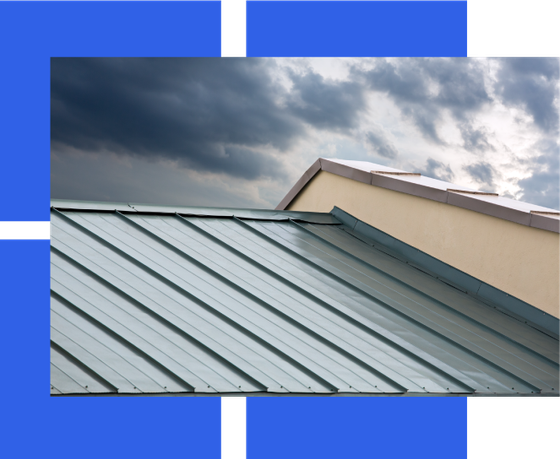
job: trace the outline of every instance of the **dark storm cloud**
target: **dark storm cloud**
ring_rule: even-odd
[[[438,179],[449,182],[452,182],[454,178],[454,174],[449,166],[432,158],[427,158],[426,164],[424,168],[418,171],[423,175],[429,177]]]
[[[506,105],[524,109],[533,119],[535,124],[546,133],[557,133],[559,125],[559,116],[555,101],[557,95],[559,74],[559,60],[555,58],[505,58],[499,60],[500,65],[495,86],[496,93],[501,97],[502,102]]]
[[[463,123],[458,126],[461,133],[464,143],[464,148],[468,150],[473,152],[478,151],[484,152],[485,151],[494,151],[495,149],[489,142],[488,136],[486,130],[482,128],[474,129],[472,125],[468,123]]]
[[[457,121],[469,127],[471,117],[492,101],[485,88],[484,70],[478,61],[463,59],[401,59],[397,61],[379,60],[372,69],[365,70],[354,67],[352,73],[355,78],[363,80],[372,90],[386,94],[394,101],[404,114],[410,118],[426,139],[439,144],[443,143],[436,129],[446,110]]]
[[[492,187],[494,183],[494,178],[496,174],[494,169],[489,163],[485,162],[478,162],[478,163],[467,165],[462,168],[478,183]]]
[[[392,159],[396,158],[398,155],[398,151],[394,144],[390,140],[382,129],[376,126],[371,128],[371,130],[365,134],[366,143],[376,154],[382,157]]]
[[[295,115],[317,128],[342,130],[354,127],[358,120],[358,114],[366,106],[362,87],[355,82],[327,80],[317,73],[311,72],[301,75],[290,71],[290,77],[293,84],[287,104],[288,109]]]
[[[530,177],[520,180],[516,183],[520,186],[522,193],[520,199],[524,201],[555,209],[560,209],[560,149],[558,145],[555,141],[550,141],[544,140],[537,143],[534,148],[542,153],[532,163],[530,168],[532,173]]]
[[[145,157],[178,160],[180,164],[197,169],[229,173],[236,176],[250,178],[281,171],[281,167],[270,167],[270,159],[250,150],[269,145],[282,150],[288,148],[292,140],[303,131],[295,119],[278,108],[276,100],[280,89],[273,81],[268,70],[272,62],[259,60],[213,59],[52,59],[51,110],[51,138],[55,147],[65,146],[87,151],[105,150]]]
[[[142,157],[152,160],[163,158],[177,161],[179,165],[197,170],[219,172],[250,179],[262,176],[278,177],[283,174],[282,164],[260,150],[271,147],[284,152],[306,133],[302,120],[320,129],[345,130],[355,125],[358,111],[364,107],[363,95],[355,83],[329,81],[312,72],[301,75],[292,73],[293,89],[289,93],[273,76],[278,70],[274,61],[261,59],[52,59],[51,71],[51,137],[53,149],[62,150],[69,147],[84,151],[105,151]]]

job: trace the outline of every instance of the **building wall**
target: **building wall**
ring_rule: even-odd
[[[366,184],[323,171],[320,171],[290,204],[287,210],[330,212],[335,205],[359,219],[481,280],[559,318],[560,234],[515,223],[450,205]]]

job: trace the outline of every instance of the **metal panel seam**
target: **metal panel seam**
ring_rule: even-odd
[[[91,323],[96,327],[123,345],[139,355],[146,361],[158,368],[165,374],[169,376],[181,385],[186,386],[186,390],[195,391],[194,387],[186,381],[163,365],[144,351],[118,334],[66,299],[64,296],[57,292],[51,290],[52,294],[58,297],[61,302]],[[143,372],[142,370],[138,369],[138,371]],[[129,363],[134,366],[130,361]]]
[[[58,352],[74,363],[77,366],[82,369],[85,373],[90,374],[91,377],[101,382],[101,384],[105,385],[112,389],[116,394],[119,390],[112,384],[96,372],[65,349],[52,340],[50,342],[52,347]],[[81,386],[77,381],[75,382]],[[58,368],[62,371],[64,370]]]
[[[330,310],[364,331],[368,334],[372,334],[378,339],[414,360],[415,360],[439,374],[454,381],[457,385],[462,386],[473,393],[475,389],[471,387],[463,381],[443,370],[435,364],[430,362],[404,346],[404,341],[397,337],[389,338],[384,335],[380,330],[376,330],[354,318],[346,312],[336,308],[315,297],[317,302],[319,302]],[[322,267],[302,256],[252,227],[248,227],[256,234],[284,250],[308,265],[321,272],[326,276],[335,280],[363,296],[378,303],[382,303],[387,309],[392,311],[404,318],[413,322],[415,320],[396,310],[385,302],[372,296]],[[409,343],[405,343],[409,346],[437,361],[443,367],[456,373],[454,369],[449,368],[445,363],[434,357],[427,354]],[[435,334],[437,333],[425,326],[421,327]],[[461,373],[461,378],[470,379],[465,375]],[[453,342],[447,338],[446,341]],[[396,343],[400,340],[401,344]]]
[[[193,343],[200,348],[209,354],[215,357],[225,366],[229,368],[235,373],[252,382],[258,387],[265,387],[259,383],[252,377],[240,369],[220,354],[213,350],[207,345],[200,340],[171,322],[170,320],[154,311],[137,300],[124,291],[118,289],[109,282],[85,266],[81,265],[66,254],[60,253],[68,262],[74,265],[78,269],[82,270],[119,296],[133,304],[141,310],[145,312],[157,321],[162,323],[166,326],[180,335],[187,341]],[[220,376],[234,386],[236,385],[222,375]],[[173,312],[169,312],[170,315],[174,315]]]
[[[275,309],[251,293],[240,287],[218,273],[212,270],[192,257],[158,236],[132,221],[122,214],[121,217],[126,219],[130,225],[134,225],[145,234],[163,245],[191,263],[235,290],[252,299],[253,301],[269,310]],[[223,320],[234,326],[234,328],[241,329],[246,336],[250,336],[277,355],[281,355],[283,359],[290,362],[313,379],[321,381],[322,384],[328,387],[333,387],[333,384],[327,381],[288,355],[283,351],[273,346],[262,338],[228,317],[217,311],[211,306],[205,303],[206,307],[210,309]],[[164,282],[170,284],[171,288],[179,289],[186,294],[191,297],[199,299],[191,293],[185,290],[146,266],[157,277]],[[135,259],[135,263],[142,263]],[[278,314],[282,314],[278,310]],[[334,390],[338,391],[338,387]]]
[[[81,265],[77,266],[75,260],[63,254],[58,255],[73,266],[98,282],[119,297],[132,304],[140,310],[145,312],[157,322],[171,329],[174,329],[160,316],[159,316],[137,301],[117,289],[105,280],[87,268]],[[101,323],[101,329],[108,329],[112,331],[111,336],[118,335],[123,340],[130,344],[130,346],[140,350],[140,352],[147,355],[148,359],[157,360],[155,356],[141,348],[114,330],[108,325],[87,311],[82,307],[75,304],[62,293],[52,291],[61,301],[70,303],[76,309],[80,309],[83,315],[92,318],[91,322],[97,323]],[[146,343],[150,346],[158,353],[163,355],[171,362],[183,370],[190,374],[191,377],[202,383],[199,387],[208,384],[199,378],[192,372],[171,356],[151,343]],[[181,386],[183,382],[190,388],[194,390],[195,386],[168,367],[162,364],[167,372],[171,372],[171,379],[176,379],[181,382],[178,384]],[[141,341],[146,339],[140,336],[132,329],[110,317],[108,318],[114,321],[118,326],[128,330],[129,334],[136,335]],[[78,295],[85,303],[88,303],[102,315],[108,315],[104,311],[98,308],[82,296]],[[152,327],[139,320],[139,322],[143,324],[157,334],[162,335]],[[126,310],[107,299],[117,308],[128,314]],[[78,282],[82,282],[70,273],[67,274],[71,276]],[[190,356],[195,360],[201,361],[194,356]]]
[[[276,279],[283,284],[316,303],[336,313],[336,315],[341,316],[332,307],[320,299],[288,280],[234,248],[228,245],[214,236],[187,221],[184,221],[206,236],[227,250]],[[267,304],[267,309],[274,309],[273,313],[281,315],[286,320],[294,324],[298,328],[304,328],[307,334],[320,340],[325,345],[343,354],[348,358],[369,371],[375,374],[381,379],[385,379],[392,384],[400,387],[404,390],[407,390],[403,386],[389,377],[354,355],[327,340],[316,332],[280,311],[273,306]],[[240,220],[243,225],[244,223]]]
[[[520,343],[474,318],[469,316],[462,312],[419,290],[415,287],[406,283],[390,274],[383,271],[349,252],[342,249],[335,244],[323,238],[296,222],[290,219],[290,222],[295,225],[307,234],[355,261],[359,264],[382,274],[388,277],[396,283],[400,284],[413,291],[418,295],[433,302],[451,314],[459,317],[469,323],[487,331],[491,334],[497,335],[515,347],[520,347],[530,354],[546,360],[554,365],[558,365],[558,363],[521,343]],[[456,323],[452,320],[432,310],[431,312],[444,320],[448,321],[467,331],[473,333],[477,336],[475,332]],[[416,301],[407,297],[399,292],[395,291],[395,293],[404,297],[415,303]],[[362,291],[359,287],[354,286],[366,295],[376,298],[372,295]],[[427,321],[433,323],[433,321],[425,317],[421,314],[417,313]],[[444,282],[442,279],[436,278],[437,281]],[[367,273],[362,273],[367,277],[370,277]],[[387,286],[385,287],[394,291],[394,290]],[[443,329],[447,330],[446,328],[440,325]],[[409,309],[406,305],[402,306]],[[378,298],[378,301],[384,301]],[[449,333],[455,334],[449,330]],[[449,285],[446,281],[445,285]],[[425,274],[429,274],[422,271]],[[499,347],[499,345],[493,344]]]
[[[469,346],[477,347],[484,353],[491,355],[495,359],[499,360],[506,363],[508,365],[525,374],[529,374],[526,371],[511,363],[499,356],[495,353],[483,348],[472,341],[469,340],[454,334],[441,325],[438,325],[429,319],[423,318],[427,321],[434,323],[438,328],[442,328],[448,332],[456,336],[462,340],[467,342]],[[386,308],[391,308],[398,313],[407,317],[411,322],[415,322],[416,324],[420,324],[428,329],[428,327],[417,320],[396,309],[385,301],[381,299],[377,299],[377,301],[388,307]],[[446,339],[450,343],[454,343],[456,346],[468,349],[466,345],[457,343],[459,342],[450,338],[440,332],[437,332],[434,328],[430,328],[431,332],[435,335],[437,333],[442,337]],[[508,370],[501,364],[494,362],[494,365],[498,366],[505,372],[509,372],[509,374],[514,376],[520,380],[527,384],[531,384],[521,376],[517,375],[510,370]],[[489,341],[485,340],[485,341],[489,342],[496,348],[503,350],[500,346]],[[466,330],[484,340],[474,332],[468,330],[463,327],[460,327]],[[540,356],[542,354],[535,353],[535,351],[528,350],[530,352]],[[365,292],[363,292],[364,295],[368,295],[374,298],[372,295]],[[479,359],[484,358],[479,354],[477,354]],[[350,285],[353,285],[349,282],[342,280]],[[519,359],[522,361],[528,363],[524,359]],[[507,352],[511,355],[516,355],[509,352]],[[557,365],[556,362],[553,362],[554,365]],[[538,381],[541,383],[544,381],[540,380]],[[492,362],[489,358],[488,362]],[[543,355],[542,357],[546,359]]]
[[[52,377],[52,371],[53,367],[70,380],[77,386],[84,390],[81,392],[62,392],[62,388],[60,385],[56,386],[52,384],[52,378],[51,381],[51,392],[53,389],[58,390],[59,394],[49,394],[52,395],[71,395],[75,394],[84,395],[94,395],[90,391],[77,381],[65,371],[53,362],[50,362],[51,368],[51,379]]]
[[[85,228],[81,227],[81,230],[88,233],[95,239],[103,245],[109,247],[113,251],[150,274],[182,295],[185,296],[215,316],[237,329],[242,328],[240,325],[223,315],[205,302],[189,292],[183,289],[149,267],[143,264],[137,260]],[[220,359],[227,362],[235,371],[247,379],[253,382],[254,385],[262,388],[262,390],[267,390],[267,387],[238,367],[220,355]],[[187,334],[190,338],[198,343],[203,347],[208,348],[198,340],[180,329],[182,334]],[[82,269],[90,271],[84,267],[67,255],[60,252],[67,258],[71,260],[76,264],[80,265]],[[141,304],[125,293],[118,291],[123,295],[127,297],[136,304]],[[102,280],[109,285],[106,281],[92,272],[91,274],[97,278]],[[77,223],[70,220],[73,225],[80,227]],[[161,318],[175,328],[170,322],[163,318]],[[250,331],[245,334],[249,335]]]
[[[383,304],[386,308],[414,323],[418,326],[435,335],[447,342],[459,348],[480,360],[483,360],[487,364],[500,371],[509,375],[510,377],[519,381],[526,385],[533,387],[538,391],[538,388],[521,377],[516,375],[502,366],[482,356],[471,350],[463,344],[460,344],[448,337],[423,324],[391,306],[386,302],[380,299],[378,299],[359,289],[346,281],[331,273],[325,269],[311,261],[296,254],[304,260],[313,265],[325,274],[337,279],[351,289],[356,289],[364,296],[369,296],[379,303]],[[504,360],[488,351],[485,351],[490,354],[495,358],[499,360]],[[467,340],[466,341],[471,345],[478,347],[483,351],[484,349]],[[525,372],[516,367],[514,367],[520,371]],[[285,248],[286,251],[291,249]],[[447,375],[451,378],[453,376]]]

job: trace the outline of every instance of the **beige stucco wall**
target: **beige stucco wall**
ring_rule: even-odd
[[[559,318],[560,234],[526,226],[450,205],[362,183],[321,170],[288,206],[289,210],[330,212],[335,205],[359,219],[459,269]]]

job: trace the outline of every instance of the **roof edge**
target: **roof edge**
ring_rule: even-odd
[[[426,398],[435,397],[439,398],[444,397],[500,397],[504,398],[535,397],[560,397],[557,393],[550,392],[520,393],[504,394],[506,393],[483,393],[479,392],[465,393],[458,392],[448,393],[414,393],[409,392],[397,393],[381,392],[377,393],[365,392],[352,393],[348,392],[324,393],[288,392],[279,392],[263,391],[261,392],[175,392],[153,393],[115,393],[111,392],[91,393],[51,393],[50,397],[61,397],[65,398],[70,397],[82,398],[111,397],[233,397],[304,397],[308,398],[343,397],[398,397],[415,398],[422,397]]]
[[[300,178],[277,206],[275,210],[285,210],[303,189],[315,176],[320,170],[367,184],[451,205],[534,228],[560,233],[560,220],[540,214],[526,212],[490,202],[477,199],[468,193],[463,193],[456,190],[440,190],[416,183],[399,180],[390,175],[371,173],[323,158],[319,158]]]
[[[285,210],[292,201],[312,178],[321,170],[321,160],[320,158],[315,161],[301,177],[285,196],[274,210]]]
[[[375,247],[377,244],[388,250],[389,254],[393,255],[405,262],[446,283],[470,295],[516,319],[527,323],[536,329],[558,340],[560,327],[560,320],[544,311],[478,279],[422,251],[360,220],[341,209],[335,206],[330,213],[342,223],[350,228],[350,232]]]
[[[169,206],[146,204],[102,202],[65,200],[51,200],[51,209],[66,211],[109,212],[137,213],[167,215],[179,214],[185,216],[224,218],[232,218],[274,221],[282,221],[293,220],[316,224],[340,224],[338,220],[329,213],[258,209],[197,207],[183,206]]]

